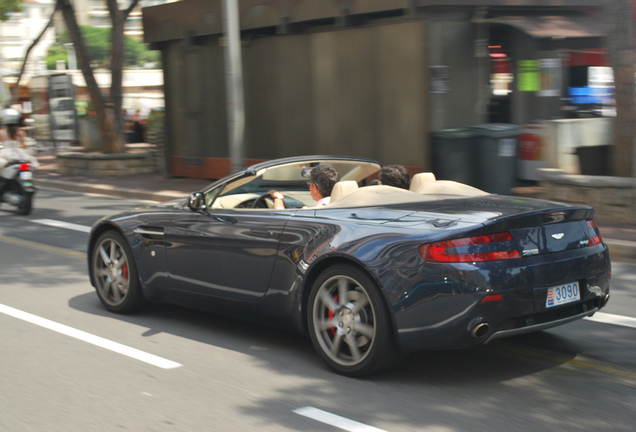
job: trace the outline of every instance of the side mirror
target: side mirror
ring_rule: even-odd
[[[188,206],[191,210],[196,211],[203,211],[207,209],[205,199],[205,195],[201,192],[194,192],[189,195],[188,202]]]

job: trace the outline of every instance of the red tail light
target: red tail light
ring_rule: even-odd
[[[588,220],[587,219],[586,224],[590,238],[589,241],[589,245],[592,246],[596,245],[602,242],[602,238],[598,230],[597,225],[594,220]]]
[[[426,244],[420,247],[420,254],[426,261],[433,262],[445,262],[449,263],[503,260],[521,258],[521,255],[510,233],[505,232],[494,234],[471,237]]]
[[[26,171],[30,170],[30,164],[28,163],[21,163],[19,167],[19,171]]]
[[[480,302],[484,303],[487,302],[497,302],[502,300],[503,298],[503,294],[496,294],[492,295],[489,295],[481,299]]]

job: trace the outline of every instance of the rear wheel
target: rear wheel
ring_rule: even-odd
[[[122,235],[114,231],[107,231],[100,236],[96,242],[92,254],[91,267],[93,282],[101,302],[109,311],[119,313],[130,313],[140,310],[146,303],[142,293],[133,256],[129,246]]]
[[[31,193],[27,193],[22,196],[22,199],[18,207],[18,214],[23,215],[29,215],[32,209],[33,198],[33,194]]]
[[[310,293],[308,308],[308,321],[311,338],[315,348],[326,363],[338,373],[349,376],[360,376],[384,370],[394,365],[400,357],[395,343],[393,329],[385,303],[376,284],[366,273],[355,267],[346,265],[336,265],[323,272],[314,284]]]

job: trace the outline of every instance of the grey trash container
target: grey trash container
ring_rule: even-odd
[[[512,188],[517,185],[516,165],[517,159],[517,145],[520,127],[514,124],[500,123],[493,123],[470,127],[475,135],[477,155],[475,160],[476,164],[476,182],[474,186],[487,192],[499,194],[510,194]]]
[[[475,148],[475,133],[469,129],[444,129],[432,133],[432,153],[433,171],[437,179],[442,180],[452,180],[474,186],[476,181],[475,162],[476,153]]]

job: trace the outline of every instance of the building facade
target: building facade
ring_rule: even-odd
[[[111,28],[111,20],[106,1],[102,0],[74,0],[77,18],[79,24],[93,27],[104,28]],[[128,36],[141,40],[143,37],[143,28],[141,18],[141,12],[142,8],[164,4],[173,2],[178,0],[140,0],[135,8],[130,14],[126,23],[124,33]],[[119,9],[122,10],[126,9],[130,3],[130,0],[118,0]]]
[[[49,21],[54,8],[55,0],[24,0],[22,12],[14,13],[9,20],[0,24],[0,76],[13,75],[17,74],[21,69],[25,53],[33,41],[44,28]],[[27,74],[36,74],[45,70],[46,66],[41,63],[46,56],[47,50],[55,40],[55,31],[51,26],[42,37],[39,43],[35,46],[30,54],[27,70]]]
[[[567,67],[570,54],[602,48],[602,13],[598,0],[507,1],[355,0],[244,0],[239,2],[246,126],[244,143],[246,162],[302,154],[343,154],[372,157],[384,163],[399,163],[418,169],[431,169],[431,132],[500,121],[519,125],[562,116],[563,98],[567,96]],[[167,142],[171,174],[190,177],[217,178],[229,172],[227,114],[225,92],[223,18],[221,1],[187,0],[177,3],[143,9],[145,41],[162,52],[168,133]]]

